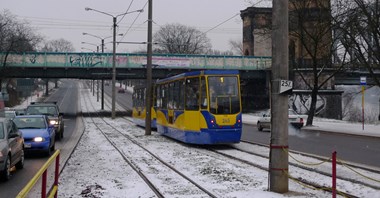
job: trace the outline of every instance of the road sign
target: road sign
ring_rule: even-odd
[[[279,93],[281,93],[279,94],[287,92],[291,90],[292,90],[293,86],[292,88],[293,82],[289,80],[280,80],[280,89]]]
[[[361,76],[360,79],[360,85],[366,85],[366,77],[365,76]]]

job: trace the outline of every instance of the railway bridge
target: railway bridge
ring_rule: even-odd
[[[271,68],[271,57],[241,56],[192,55],[154,54],[152,58],[153,66],[153,71],[152,75],[153,79],[160,79],[180,73],[194,70],[217,69],[230,69],[239,70],[242,82],[242,91],[243,105],[249,109],[254,109],[267,108],[269,105],[269,83]],[[11,54],[0,53],[0,60],[3,64],[0,68],[0,78],[43,78],[48,79],[71,78],[82,79],[103,80],[112,79],[113,71],[113,53],[79,53],[75,52],[59,53],[52,53],[32,52],[30,53],[9,53]],[[137,54],[117,53],[115,65],[116,73],[115,75],[117,80],[146,79],[146,54]],[[341,73],[335,79],[335,84],[360,84],[360,77],[363,73],[353,72],[349,74]],[[367,73],[368,85],[372,82]]]

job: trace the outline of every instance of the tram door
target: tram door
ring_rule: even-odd
[[[199,112],[200,104],[200,88],[199,77],[194,77],[186,79],[185,88],[185,128],[190,131],[199,131],[200,129],[199,124],[199,120],[201,116]]]

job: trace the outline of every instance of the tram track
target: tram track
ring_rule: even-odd
[[[189,191],[196,194],[204,194],[210,197],[221,197],[214,194],[201,185],[184,174],[180,171],[175,168],[147,149],[145,148],[131,137],[109,123],[101,116],[96,116],[94,117],[90,117],[88,118],[102,134],[107,140],[117,151],[121,155],[124,160],[142,179],[150,188],[154,192],[157,197],[164,197],[165,193],[160,191],[160,187],[149,179],[149,174],[144,173],[143,167],[139,167],[139,163],[130,157],[124,149],[125,145],[130,145],[127,147],[134,147],[134,149],[129,149],[134,151],[139,150],[145,152],[143,161],[147,161],[146,162],[154,160],[156,162],[160,162],[162,167],[161,168],[167,170],[162,172],[167,175],[167,171],[173,171],[183,180],[182,183],[190,183],[193,186],[191,187],[187,184],[185,185],[184,190]],[[88,110],[89,109],[88,105],[93,104],[89,103],[85,103]],[[150,163],[155,165],[154,169],[156,169],[157,163]],[[161,184],[165,184],[165,181],[162,181]],[[117,131],[118,135],[113,134]],[[113,133],[110,133],[110,128]],[[149,167],[144,169],[146,170],[150,168]],[[181,181],[177,182],[181,184]]]
[[[263,165],[256,162],[262,160],[255,160],[255,162],[250,161],[244,159],[252,159],[252,156],[256,156],[255,158],[261,158],[269,160],[268,156],[244,150],[236,147],[232,145],[226,145],[222,146],[217,146],[217,148],[204,148],[209,151],[228,158],[234,160],[238,161],[243,163],[260,169],[265,171],[269,171],[268,166],[268,162]],[[314,182],[304,178],[300,177],[292,177],[292,179],[299,183],[301,183],[307,186],[329,192],[333,192],[332,191],[331,187],[326,185],[320,185]],[[289,166],[291,166],[291,169],[297,168],[312,172],[331,178],[331,174],[321,171],[303,166],[295,163],[289,162]],[[380,188],[379,186],[375,186],[368,183],[365,183],[361,181],[345,177],[339,176],[336,178],[341,181],[345,181],[354,183],[366,186],[374,189],[379,190]],[[236,150],[240,152],[246,153],[246,154],[251,156],[251,157],[248,156],[243,159],[240,157],[234,157],[235,153],[231,150]],[[339,194],[345,197],[354,198],[359,197],[347,192],[339,192]],[[257,145],[259,144],[245,142],[249,144]],[[263,146],[262,144],[258,146]]]
[[[253,163],[234,156],[219,151],[214,149],[208,149],[212,152],[228,158],[232,160],[238,161],[265,171],[268,171],[268,163],[263,164],[265,165]],[[292,177],[296,182],[304,184],[306,186],[310,186],[314,188],[326,191],[331,192],[331,187],[325,184],[324,185],[320,185],[314,182],[304,178],[297,176],[296,177]],[[293,167],[305,170],[310,172],[314,172],[315,174],[319,174],[326,177],[330,177],[331,181],[331,174],[311,168],[299,165],[295,163],[290,162],[289,165]],[[380,187],[365,183],[361,181],[346,177],[338,176],[338,180],[350,182],[362,185],[378,190],[380,189]],[[268,157],[264,155],[252,152],[237,148],[232,146],[233,147],[228,147],[239,151],[244,152],[251,155],[255,155],[264,159],[268,160]],[[340,195],[344,197],[359,197],[354,195],[349,192],[339,192]],[[109,123],[105,123],[120,133],[124,135],[121,131],[113,127]],[[121,118],[130,121],[130,120],[123,117]],[[178,143],[185,146],[187,146],[186,144]],[[311,157],[304,154],[300,154],[309,157]],[[369,171],[371,170],[364,169],[363,170]],[[324,158],[319,160],[325,160]],[[132,140],[134,138],[129,138]],[[214,196],[208,195],[212,197]],[[255,144],[258,145],[260,144]],[[264,145],[259,145],[262,146]],[[301,153],[296,153],[299,154]]]

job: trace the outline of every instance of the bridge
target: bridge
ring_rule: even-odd
[[[9,53],[11,54],[0,53],[0,62],[6,65],[0,68],[0,78],[68,78],[91,79],[112,79],[112,67],[113,53],[53,53],[33,52],[31,53]],[[239,56],[196,55],[155,54],[152,58],[153,66],[153,79],[161,79],[176,74],[193,70],[208,69],[235,69],[240,71],[240,75],[242,80],[259,79],[266,80],[270,77],[271,63],[271,57]],[[117,80],[132,79],[146,79],[146,54],[139,54],[117,53],[115,65]],[[367,76],[367,84],[373,85],[375,83],[367,71],[352,71],[350,72],[340,73],[335,76],[335,84],[360,85],[360,76]],[[379,71],[374,74],[380,78]]]
[[[8,54],[0,53],[0,59],[1,63],[6,63],[4,67],[0,68],[1,70],[0,78],[68,78],[91,79],[112,79],[112,67],[113,53],[48,53],[34,52],[32,53],[24,53],[20,54],[12,53]],[[271,67],[271,57],[235,56],[196,55],[183,55],[155,54],[152,58],[154,72],[153,73],[153,78],[164,78],[170,75],[193,70],[206,69],[235,69],[241,71],[241,79],[258,78],[266,78],[265,74]],[[118,80],[129,79],[142,79],[146,78],[146,70],[147,54],[135,54],[117,53],[115,65],[116,71],[116,77]]]

